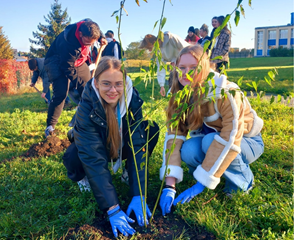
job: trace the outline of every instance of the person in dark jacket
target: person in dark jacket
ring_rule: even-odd
[[[144,225],[144,220],[142,206],[143,200],[140,196],[140,189],[143,194],[145,190],[145,158],[145,154],[151,154],[158,140],[159,128],[155,122],[153,127],[150,126],[148,148],[147,145],[147,122],[143,121],[142,110],[143,102],[135,88],[132,87],[132,82],[121,69],[121,61],[111,56],[104,56],[100,61],[95,73],[95,77],[86,84],[81,100],[76,113],[76,121],[73,129],[74,135],[74,141],[68,148],[63,157],[63,161],[68,173],[68,177],[72,180],[77,182],[81,190],[92,190],[95,198],[101,210],[107,212],[114,235],[118,236],[117,228],[124,236],[131,235],[136,231],[128,224],[135,221],[128,217],[133,210],[140,226]],[[119,202],[115,188],[112,182],[111,173],[107,165],[111,161],[113,170],[115,173],[122,164],[122,160],[127,159],[126,161],[129,178],[130,193],[133,198],[127,210],[127,216],[120,208]],[[133,149],[131,149],[129,134],[128,135],[127,110],[129,113],[129,124],[132,135]],[[127,107],[125,102],[124,85],[123,77],[125,75],[126,81],[126,91]],[[150,217],[151,213],[147,205],[146,208],[147,215]],[[136,165],[138,170],[139,182],[137,178]],[[136,159],[132,156],[134,151]]]
[[[44,58],[33,58],[28,61],[28,65],[30,70],[33,71],[33,75],[32,75],[30,87],[34,87],[39,77],[42,79],[43,85],[43,90],[41,95],[42,99],[43,97],[48,105],[51,99],[49,85],[50,87],[50,84],[47,73],[44,68]],[[69,101],[71,100],[67,97],[65,101],[67,103],[71,102]]]
[[[47,123],[47,127],[45,131],[45,136],[51,135],[57,123],[62,111],[67,94],[68,96],[69,87],[77,89],[80,97],[82,93],[86,82],[90,80],[90,71],[87,63],[89,56],[89,46],[98,40],[102,44],[107,44],[99,27],[95,22],[88,20],[69,25],[68,25],[64,31],[59,34],[51,45],[46,55],[44,66],[49,78],[49,81],[52,82],[53,90],[53,97],[48,110]]]
[[[203,47],[204,47],[204,45],[207,41],[211,41],[211,39],[208,35],[209,29],[208,31],[208,26],[205,24],[203,24],[200,29],[200,36],[203,38],[199,39],[198,43]],[[210,49],[210,48],[211,47],[207,48]]]
[[[108,44],[102,53],[102,56],[113,56],[118,59],[120,60],[122,57],[121,51],[121,47],[119,43],[119,42],[114,39],[114,32],[112,30],[108,30],[105,35],[106,39],[108,42]]]

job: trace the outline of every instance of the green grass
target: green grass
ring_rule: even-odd
[[[251,83],[253,81],[260,82],[258,87],[259,91],[264,91],[270,94],[278,94],[285,95],[289,96],[293,94],[294,90],[294,57],[276,57],[268,58],[236,58],[230,60],[230,69],[227,70],[227,73],[229,81],[237,82],[242,76],[243,78],[242,84],[241,88],[246,91],[253,91],[254,89],[248,86],[247,83]],[[267,76],[268,71],[272,70],[273,68],[277,68],[278,74],[275,78],[275,81],[272,81],[272,86],[270,86],[265,82],[264,77]],[[143,73],[135,72],[130,71],[130,75],[134,78],[140,75],[143,76]],[[165,78],[168,79],[168,73]]]
[[[29,161],[24,161],[18,156],[26,152],[32,144],[42,141],[46,124],[46,106],[37,93],[26,93],[21,95],[3,96],[0,101],[0,224],[0,239],[59,239],[66,235],[69,228],[73,228],[78,225],[91,224],[95,216],[95,211],[99,211],[91,193],[81,193],[77,185],[67,178],[66,170],[62,163],[62,153],[50,157],[33,159]],[[265,152],[257,161],[250,165],[255,177],[255,187],[248,195],[236,194],[233,200],[226,198],[222,192],[224,180],[213,190],[207,189],[187,205],[178,205],[170,217],[181,217],[192,227],[202,227],[211,232],[219,239],[293,239],[294,235],[293,228],[294,221],[293,216],[293,172],[294,128],[293,123],[294,109],[277,103],[270,105],[268,101],[260,102],[254,99],[250,99],[252,106],[264,120],[262,134],[265,145]],[[156,196],[160,185],[159,171],[162,161],[162,153],[165,131],[165,116],[164,109],[167,103],[159,94],[159,87],[156,82],[154,100],[150,99],[152,84],[140,83],[137,87],[144,101],[143,112],[148,118],[156,121],[161,127],[159,141],[150,160],[149,170],[150,176],[148,195],[153,200]],[[113,177],[123,209],[127,207],[131,199],[127,194],[128,187],[120,182],[120,173],[116,173]],[[65,138],[69,129],[67,125],[75,111],[63,111],[57,127],[60,138]],[[187,174],[187,169],[184,164],[184,181],[176,186],[178,194],[195,183],[193,177]],[[152,209],[153,204],[148,202]],[[9,161],[3,161],[14,157]]]

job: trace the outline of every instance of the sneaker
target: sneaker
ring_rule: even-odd
[[[81,192],[86,191],[91,191],[91,189],[87,176],[86,176],[81,180],[77,182],[77,183],[79,187]]]
[[[128,172],[126,168],[125,167],[121,176],[121,182],[127,184],[129,187],[129,177]]]
[[[46,138],[51,135],[54,135],[54,129],[51,125],[49,126],[45,129],[45,138]]]

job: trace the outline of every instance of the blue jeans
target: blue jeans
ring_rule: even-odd
[[[241,152],[231,163],[222,176],[226,179],[225,188],[224,192],[235,192],[238,190],[247,191],[251,187],[253,183],[254,177],[249,165],[260,157],[264,150],[264,144],[260,133],[257,136],[249,138],[243,136],[241,143]],[[200,137],[195,137],[191,138],[183,143],[181,150],[181,158],[187,165],[191,174],[199,165],[203,163],[204,159],[209,147],[214,139],[214,136],[221,133],[216,132],[212,132]]]

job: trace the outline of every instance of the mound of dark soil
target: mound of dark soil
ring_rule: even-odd
[[[191,227],[183,220],[176,217],[177,216],[169,213],[169,217],[155,216],[153,223],[146,228],[145,227],[141,227],[136,223],[130,225],[136,230],[137,234],[136,238],[133,237],[132,239],[143,240],[160,239],[171,240],[176,238],[198,240],[211,240],[216,239],[214,235],[208,232],[204,229],[199,229],[195,227]],[[82,226],[78,226],[75,228],[70,228],[67,234],[64,239],[68,240],[72,240],[77,239],[78,236],[84,239],[96,239],[107,240],[116,239],[113,234],[110,223],[99,217],[95,219],[94,224],[90,225],[86,224]],[[134,215],[132,219],[135,219]]]
[[[32,145],[29,149],[23,156],[27,158],[39,157],[50,156],[61,152],[68,148],[70,144],[71,144],[69,140],[65,139],[60,139],[56,136],[49,136],[43,141]]]

